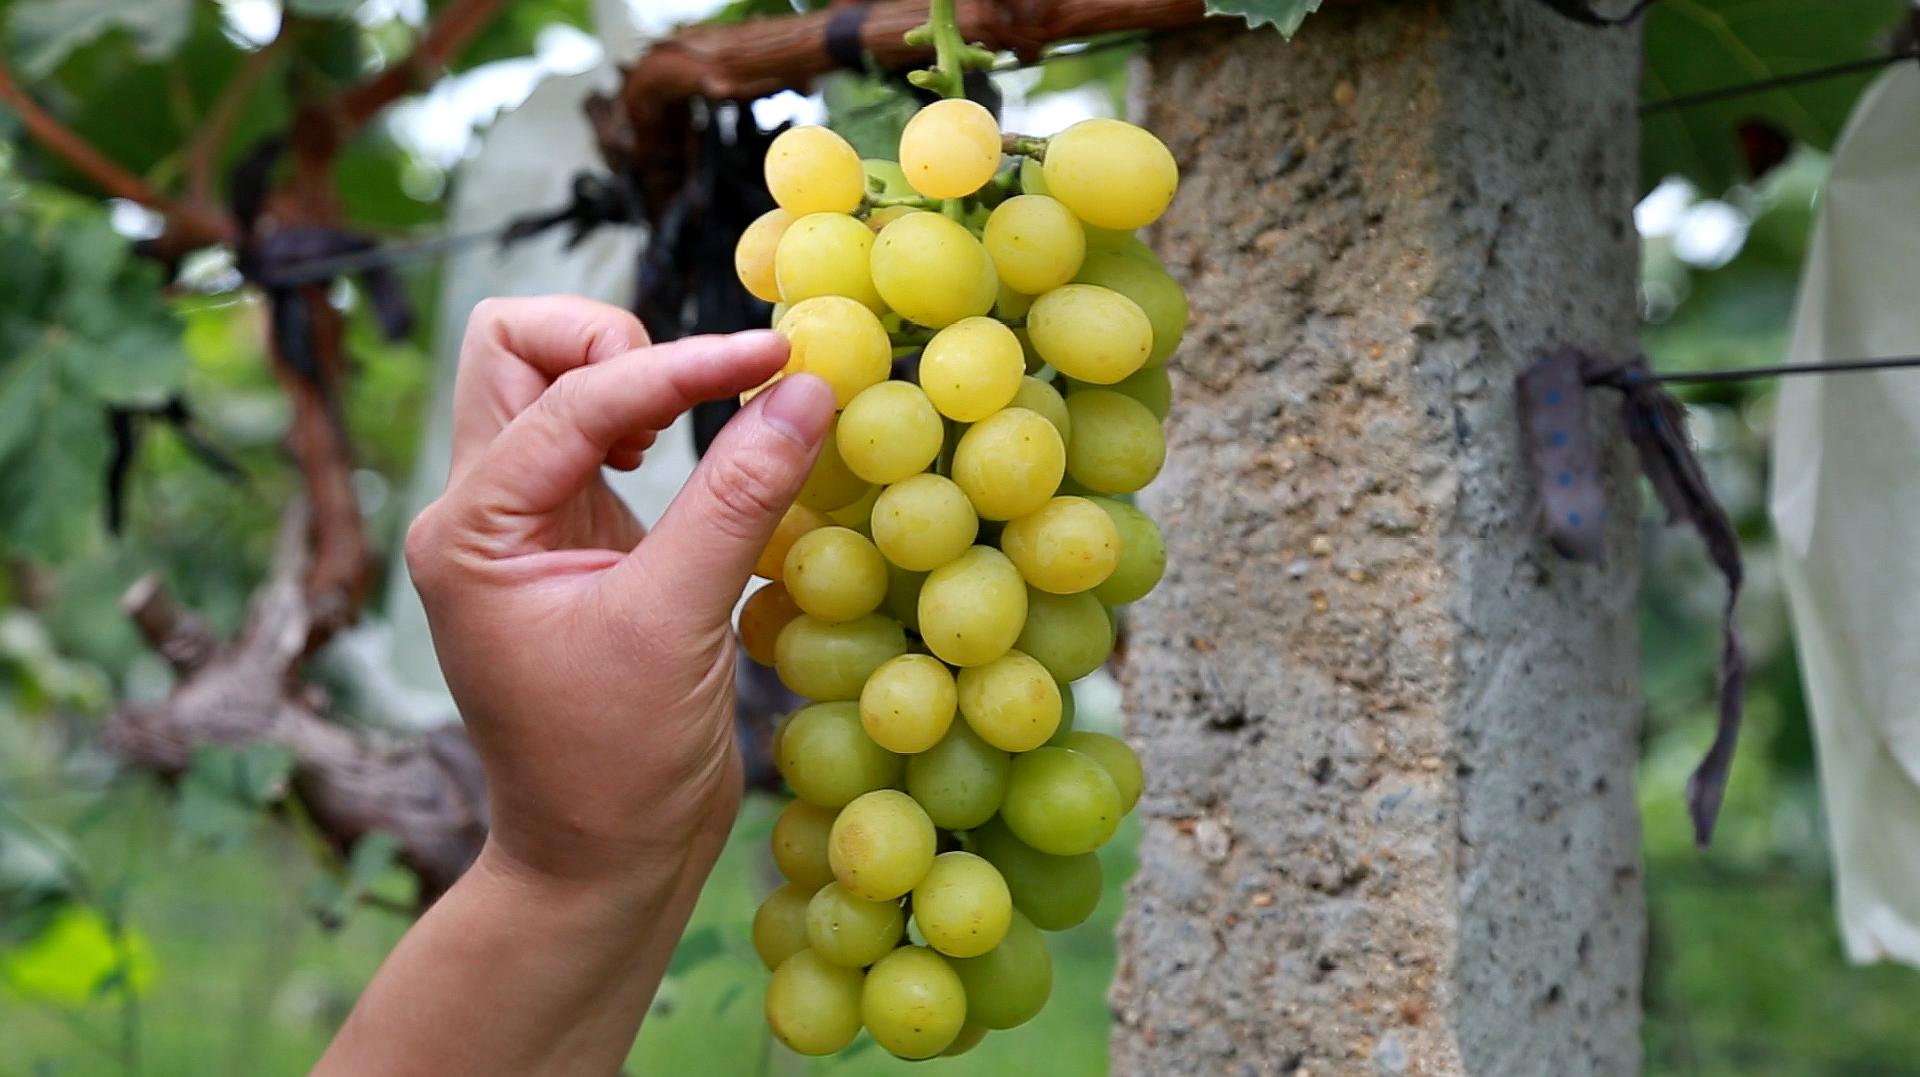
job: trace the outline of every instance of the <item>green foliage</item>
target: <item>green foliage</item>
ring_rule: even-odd
[[[1210,15],[1239,16],[1245,20],[1250,29],[1271,25],[1289,39],[1296,33],[1308,15],[1319,9],[1322,0],[1207,0],[1206,11]]]
[[[320,923],[330,929],[337,929],[346,923],[352,912],[397,865],[400,843],[396,837],[384,831],[374,831],[355,842],[342,873],[317,877],[308,897],[309,906]]]
[[[843,135],[863,158],[897,159],[901,131],[920,105],[897,81],[864,74],[840,73],[821,80],[820,87],[830,126]]]
[[[143,0],[134,4],[119,0],[23,0],[13,6],[6,27],[10,54],[27,78],[41,78],[53,71],[72,52],[117,30],[127,32],[137,55],[150,62],[169,57],[184,39],[191,18],[192,0]]]
[[[454,70],[467,70],[485,63],[529,55],[533,50],[538,33],[547,27],[564,24],[584,29],[591,27],[591,0],[517,0],[505,6],[500,16],[496,17],[457,61]]]
[[[158,267],[132,258],[126,240],[113,232],[99,206],[19,186],[1,173],[0,226],[0,275],[10,286],[0,293],[0,501],[10,508],[0,519],[0,552],[47,562],[62,562],[95,544],[99,531],[108,446],[106,412],[113,405],[155,405],[180,390],[187,366],[178,323],[162,296]]]
[[[294,761],[290,750],[277,745],[255,744],[237,748],[215,745],[196,748],[188,771],[181,781],[176,811],[177,828],[181,837],[219,847],[232,847],[246,838],[259,819],[260,809],[283,798]]]
[[[1646,17],[1643,97],[1656,100],[1746,83],[1867,57],[1884,50],[1877,40],[1889,31],[1905,6],[1902,0],[1829,0],[1813,5],[1780,3],[1776,0],[1667,0],[1652,7]],[[1747,178],[1737,132],[1743,121],[1762,120],[1819,150],[1830,146],[1870,74],[1863,73],[1654,114],[1643,120],[1642,185],[1649,190],[1665,177],[1679,175],[1710,191],[1723,190]]]

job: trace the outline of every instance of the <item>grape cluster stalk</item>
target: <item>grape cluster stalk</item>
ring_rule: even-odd
[[[816,464],[755,569],[767,581],[741,609],[742,645],[809,704],[782,720],[773,736],[776,765],[795,796],[772,829],[772,855],[785,881],[755,915],[752,943],[770,971],[765,1016],[781,1043],[804,1055],[834,1054],[865,1030],[881,1047],[906,1060],[957,1054],[1038,1014],[1052,989],[1052,965],[1043,933],[1077,926],[1095,910],[1103,884],[1097,855],[1142,793],[1142,763],[1121,739],[1075,728],[1071,683],[1099,669],[1115,645],[1114,610],[1147,595],[1165,570],[1162,533],[1129,499],[1161,470],[1170,390],[1165,365],[1187,325],[1186,297],[1135,231],[1162,215],[1179,183],[1175,160],[1149,131],[1112,119],[1089,119],[1045,140],[1003,136],[991,112],[971,101],[950,98],[925,106],[904,128],[897,161],[863,159],[827,127],[793,127],[770,144],[765,178],[777,205],[740,236],[735,267],[748,290],[775,305],[774,326],[791,344],[784,375],[806,371],[831,385],[840,411]]]

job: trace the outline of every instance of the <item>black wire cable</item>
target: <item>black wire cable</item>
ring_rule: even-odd
[[[1920,356],[1854,359],[1823,363],[1786,364],[1717,370],[1653,373],[1648,380],[1666,384],[1701,384],[1744,381],[1780,377],[1850,373],[1889,369],[1920,368]]]
[[[1885,54],[1718,88],[1642,103],[1638,112],[1643,117],[1766,92],[1791,86],[1871,71],[1906,60],[1920,60],[1920,49],[1905,49]]]

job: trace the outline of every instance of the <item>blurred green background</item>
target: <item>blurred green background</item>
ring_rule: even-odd
[[[354,881],[316,857],[297,812],[257,813],[122,773],[92,744],[100,716],[117,700],[163,694],[168,676],[117,611],[117,595],[142,572],[160,570],[183,600],[230,629],[267,562],[276,508],[297,486],[277,447],[287,409],[261,355],[263,307],[236,292],[157,301],[158,272],[124,255],[139,215],[65,192],[63,174],[11,141],[0,147],[0,407],[42,346],[72,319],[96,326],[102,346],[139,350],[146,384],[108,384],[60,367],[58,408],[90,409],[160,387],[184,389],[210,437],[246,468],[243,487],[211,474],[166,430],[149,433],[134,463],[123,533],[105,533],[91,448],[37,487],[0,468],[0,499],[41,508],[0,522],[0,1077],[136,1073],[296,1074],[314,1059],[403,927],[410,880],[391,870]],[[1715,847],[1693,850],[1679,792],[1710,735],[1721,586],[1693,536],[1645,514],[1642,613],[1647,728],[1640,779],[1651,932],[1645,988],[1647,1073],[1712,1077],[1920,1074],[1920,972],[1893,966],[1850,968],[1837,942],[1813,749],[1764,515],[1771,384],[1752,382],[1688,390],[1694,434],[1716,490],[1741,525],[1751,583],[1741,611],[1753,669],[1744,737]],[[1714,183],[1733,157],[1653,188],[1636,215],[1645,242],[1644,343],[1658,369],[1716,368],[1778,361],[1825,166],[1818,149],[1804,147],[1760,182]],[[636,1047],[631,1070],[646,1073],[880,1073],[900,1068],[875,1049],[809,1063],[773,1048],[758,1011],[762,974],[746,937],[753,909],[774,879],[762,847],[777,804],[750,802]],[[1104,1073],[1114,927],[1136,835],[1128,831],[1105,852],[1109,892],[1093,922],[1054,938],[1055,1000],[1035,1022],[929,1071],[1051,1074]],[[432,379],[428,339],[383,344],[356,313],[351,421],[372,534],[390,549]],[[484,123],[493,96],[473,79],[466,111],[390,123],[355,152],[356,218],[390,230],[432,225],[460,150],[421,136],[440,122]],[[586,3],[526,3],[461,66],[462,77],[579,48]],[[1111,108],[1124,79],[1122,51],[1102,61],[1057,61],[1010,84],[1033,110]],[[122,26],[45,69],[50,92],[85,113],[89,93],[126,92],[160,64],[109,73],[97,62],[137,30]],[[424,6],[383,0],[355,6],[359,51],[392,57]],[[263,0],[207,5],[194,27],[243,50]],[[136,160],[160,137],[125,118],[96,117],[92,128]],[[360,882],[371,896],[331,929],[314,913]],[[1118,724],[1116,701],[1100,691],[1081,698],[1084,725]],[[1792,131],[1819,146],[1859,85],[1853,81],[1820,131]],[[429,311],[435,271],[412,271],[408,285]],[[0,463],[19,450],[0,421]]]

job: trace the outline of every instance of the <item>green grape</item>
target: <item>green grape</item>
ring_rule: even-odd
[[[1120,560],[1120,536],[1114,519],[1088,499],[1077,497],[1055,497],[1033,513],[1008,522],[1002,533],[1001,547],[1031,586],[1050,593],[1067,594],[1092,589],[1110,576]]]
[[[1030,335],[1024,325],[1014,330],[1015,336],[1021,343],[1026,366],[1026,373],[1031,376],[1038,375],[1047,369],[1045,362],[1040,356],[1033,346]],[[1030,314],[1031,304],[1028,305]]]
[[[886,309],[874,287],[869,270],[874,234],[864,222],[843,213],[812,213],[794,220],[781,237],[775,253],[775,275],[780,299],[790,304],[821,296],[841,296],[855,300],[878,315]]]
[[[775,302],[771,308],[767,324],[768,328],[777,328],[790,306],[783,302]],[[746,398],[743,394],[742,404]],[[758,389],[753,391],[757,393]]]
[[[765,1017],[774,1035],[788,1048],[803,1055],[821,1056],[836,1053],[850,1044],[861,1029],[865,974],[858,969],[835,965],[809,950],[802,950],[788,958],[774,971],[766,990]]]
[[[1102,870],[1097,856],[1090,852],[1072,856],[1056,856],[1041,852],[1015,837],[1003,820],[997,819],[969,833],[972,849],[993,864],[1007,882],[1015,908],[1039,928],[1049,931],[1065,930],[1084,922],[1095,909],[1102,894]]]
[[[1146,406],[1127,396],[1104,390],[1081,390],[1068,394],[1067,402],[1075,436],[1067,452],[1067,473],[1077,482],[1098,493],[1131,493],[1144,487],[1157,476],[1165,460],[1166,442],[1158,421]]]
[[[898,946],[904,934],[906,922],[905,913],[897,901],[876,902],[857,897],[836,882],[827,885],[813,895],[804,912],[805,945],[822,958],[836,965],[859,967],[871,965]]]
[[[1026,623],[1029,594],[1012,563],[998,550],[976,545],[952,562],[930,572],[920,591],[918,606],[920,632],[932,654],[955,667],[981,665],[1006,654]]]
[[[809,895],[834,879],[828,857],[828,836],[837,811],[795,798],[784,808],[773,826],[770,842],[772,856],[783,877]]]
[[[877,235],[886,225],[903,216],[914,213],[926,212],[916,207],[908,205],[892,205],[875,208],[866,216],[866,223],[869,229]]]
[[[857,705],[848,701],[809,705],[790,716],[779,735],[775,759],[780,773],[798,797],[821,808],[837,809],[868,793],[893,786],[901,777],[903,760],[874,743],[861,728]]]
[[[1077,123],[1048,139],[1043,171],[1049,193],[1067,205],[1080,219],[1102,228],[1131,229],[1142,227],[1157,220],[1171,202],[1179,181],[1177,164],[1165,145],[1147,130],[1119,120],[1096,118]]]
[[[931,948],[953,957],[977,957],[999,945],[1007,933],[1013,909],[1008,887],[996,869],[986,860],[969,852],[955,851],[937,855],[923,880],[912,890],[913,918]]]
[[[953,561],[971,547],[979,530],[979,519],[965,492],[949,478],[933,473],[923,473],[886,488],[876,502],[872,522],[875,543],[883,555],[893,564],[912,571],[927,572]]]
[[[837,428],[842,416],[836,416],[809,471],[807,478],[796,498],[797,503],[823,513],[830,513],[854,504],[869,492],[871,484],[852,470],[842,456],[837,444]]]
[[[967,997],[960,978],[944,957],[925,947],[902,947],[882,958],[868,972],[861,996],[860,1015],[868,1031],[883,1048],[903,1059],[922,1059],[939,1054],[957,1039],[967,1014]]]
[[[998,287],[993,316],[1003,322],[1025,319],[1035,296],[1013,290],[1001,281]]]
[[[832,523],[852,529],[871,539],[871,516],[873,508],[881,491],[881,486],[869,485],[860,499],[845,507],[829,511],[825,514]]]
[[[925,655],[905,654],[890,660],[875,671],[863,687],[859,702],[863,726],[870,737],[888,750],[904,754],[924,752],[938,743],[951,726],[958,702],[954,677],[942,662]]]
[[[775,664],[777,638],[781,630],[801,612],[783,584],[769,583],[754,592],[742,606],[739,616],[738,638],[753,661],[770,668]]]
[[[1047,196],[1051,195],[1046,184],[1042,161],[1032,158],[1022,158],[1018,172],[1020,189],[1022,194]]]
[[[1117,500],[1096,497],[1088,499],[1109,514],[1120,535],[1121,554],[1114,572],[1093,590],[1095,597],[1105,606],[1125,605],[1145,597],[1162,578],[1166,565],[1166,553],[1161,531],[1151,517],[1133,505]]]
[[[1061,711],[1061,691],[1047,669],[1029,655],[1013,650],[986,664],[962,669],[957,678],[959,709],[969,727],[987,743],[1008,752],[1025,752],[1043,745],[1058,727]]]
[[[1033,589],[1028,592],[1026,620],[1014,646],[1041,663],[1059,683],[1066,684],[1085,676],[1099,668],[1111,654],[1115,638],[1112,620],[1098,599],[1090,591],[1067,595],[1056,595]]]
[[[1026,329],[1035,350],[1049,364],[1074,380],[1104,385],[1119,382],[1143,367],[1151,354],[1154,340],[1151,321],[1135,302],[1119,292],[1095,284],[1065,284],[1037,297],[1028,313]]]
[[[1053,424],[1060,435],[1064,444],[1070,442],[1071,420],[1063,397],[1053,385],[1034,376],[1028,375],[1022,378],[1020,386],[1009,406],[1026,409],[1039,414]]]
[[[840,415],[835,429],[836,455],[865,483],[896,484],[925,471],[936,460],[945,440],[945,424],[921,387],[907,381],[887,380],[873,385],[854,398]]]
[[[986,249],[963,225],[934,212],[909,213],[892,220],[877,234],[871,257],[871,276],[886,305],[913,323],[938,330],[965,317],[988,314],[997,296],[997,283]]]
[[[1079,752],[1091,758],[1106,770],[1120,793],[1122,814],[1131,811],[1138,800],[1144,786],[1144,772],[1137,754],[1125,743],[1117,738],[1096,732],[1084,731],[1070,734],[1059,746]]]
[[[907,570],[889,561],[887,566],[889,583],[884,608],[887,614],[900,622],[907,631],[919,633],[918,608],[919,596],[928,573]]]
[[[1190,312],[1186,295],[1145,246],[1129,237],[1125,244],[1089,250],[1074,279],[1079,282],[1108,288],[1125,296],[1137,304],[1146,315],[1152,328],[1153,346],[1145,364],[1150,367],[1163,366],[1176,349],[1187,327]]]
[[[1063,740],[1074,731],[1073,726],[1076,708],[1075,696],[1071,684],[1061,684],[1062,711],[1060,721],[1053,735],[1048,738],[1047,744],[1051,746],[1060,746]]]
[[[752,923],[751,938],[757,954],[769,970],[775,969],[789,957],[808,948],[807,925],[807,910],[811,892],[803,887],[789,883],[771,893],[757,910]]]
[[[865,177],[858,154],[841,136],[821,126],[800,126],[781,133],[768,146],[764,164],[766,184],[777,205],[797,216],[820,212],[849,213],[859,206],[865,194]]]
[[[941,1053],[941,1057],[953,1057],[965,1054],[982,1042],[988,1030],[983,1026],[969,1022],[964,1025],[954,1041]]]
[[[964,721],[953,723],[940,743],[907,759],[905,789],[921,805],[938,828],[950,830],[969,830],[989,820],[998,810],[1004,796],[1010,765],[1010,754],[986,743]]]
[[[1071,281],[1078,271],[1086,249],[1085,234],[1079,221],[1065,206],[1051,198],[1039,195],[1018,195],[1003,202],[994,209],[985,226],[983,241],[1001,280],[1017,292],[1036,296]]]
[[[899,148],[901,167],[909,183],[923,196],[941,199],[962,198],[974,193],[992,179],[1001,161],[1001,135],[993,114],[978,103],[964,99],[947,99],[928,104],[909,119],[902,132]]]
[[[1107,229],[1085,224],[1084,228],[1089,253],[1096,251],[1116,251],[1130,255],[1143,256],[1158,265],[1158,259],[1147,244],[1138,238],[1133,229]]]
[[[1092,387],[1120,394],[1140,402],[1159,420],[1164,421],[1171,410],[1172,390],[1170,374],[1166,367],[1149,365],[1119,382],[1102,387]],[[1069,386],[1069,392],[1082,388],[1077,384]]]
[[[1121,793],[1107,770],[1091,757],[1066,748],[1044,747],[1014,757],[1001,816],[1015,836],[1042,852],[1065,856],[1092,852],[1111,838],[1122,816]]]
[[[1036,511],[1053,496],[1065,472],[1067,448],[1053,424],[1037,413],[1020,408],[1006,408],[969,427],[959,440],[953,455],[951,474],[983,519],[1008,520]]]
[[[790,549],[783,567],[783,580],[796,605],[813,620],[832,626],[874,613],[886,595],[887,583],[885,564],[874,544],[854,530],[832,525],[809,532],[798,539]]]
[[[867,677],[885,661],[906,651],[905,634],[899,622],[879,614],[870,614],[837,624],[828,624],[803,614],[788,624],[777,639],[775,668],[782,683],[801,697],[816,701],[855,701]]]
[[[780,581],[786,555],[798,538],[812,530],[829,525],[830,521],[823,514],[794,503],[784,514],[756,562],[754,574],[777,582]]]
[[[938,331],[924,349],[919,366],[919,382],[938,412],[960,422],[978,422],[1007,406],[1018,390],[1025,366],[1019,339],[1006,326],[988,317],[966,317]]]
[[[949,959],[951,965],[963,984],[968,1020],[989,1029],[1010,1029],[1023,1024],[1038,1014],[1051,994],[1053,974],[1051,957],[1043,935],[1032,922],[1017,912],[1012,915],[1006,937],[997,947],[978,957]]]
[[[777,303],[781,298],[775,270],[776,252],[782,236],[796,218],[786,210],[776,207],[757,218],[744,229],[736,245],[734,257],[737,276],[749,293],[766,302]]]
[[[898,162],[882,158],[865,158],[860,162],[867,178],[867,190],[885,196],[906,196],[914,193],[901,167]]]
[[[835,820],[829,835],[829,857],[836,880],[850,893],[870,901],[890,901],[905,895],[924,877],[934,858],[936,841],[933,824],[923,809],[908,795],[895,789],[880,789],[864,793],[846,805]]]
[[[790,353],[782,374],[805,372],[821,377],[834,391],[837,406],[843,407],[864,389],[889,377],[892,364],[891,343],[876,314],[858,302],[842,296],[819,296],[794,303],[775,327],[789,341]]]

